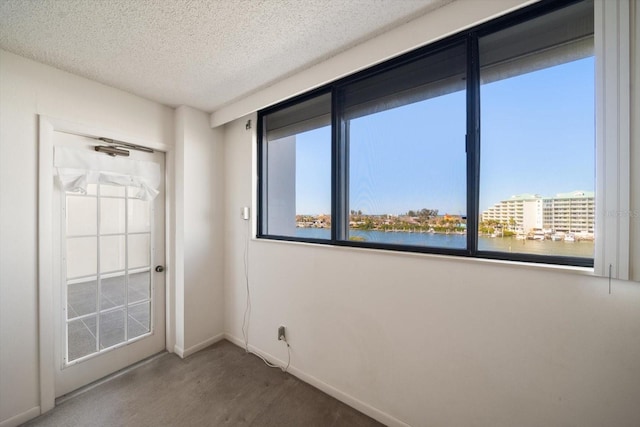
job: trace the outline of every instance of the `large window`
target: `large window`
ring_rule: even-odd
[[[594,199],[595,143],[594,109],[593,4],[578,3],[555,12],[479,38],[480,72],[481,137],[479,250],[588,258],[593,258],[595,209]]]
[[[348,160],[344,174],[346,181],[343,191],[346,195],[349,224],[344,227],[345,237],[351,240],[384,244],[466,249],[466,166],[465,157],[466,99],[466,52],[464,43],[456,43],[417,60],[346,86],[339,91],[343,112],[344,142]]]
[[[342,245],[587,266],[594,265],[594,175],[595,165],[593,25],[593,3],[585,2],[562,2],[533,6],[331,84],[317,91],[260,112],[259,146],[260,205],[259,237],[321,242]]]
[[[262,214],[262,229],[265,234],[305,239],[331,239],[331,95],[326,93],[305,100],[265,116],[262,120],[264,151],[261,159],[262,173],[264,178]]]

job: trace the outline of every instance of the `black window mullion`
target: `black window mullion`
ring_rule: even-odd
[[[332,148],[331,165],[331,216],[332,220],[331,233],[331,241],[334,242],[338,239],[340,226],[341,227],[339,218],[342,207],[339,202],[341,174],[340,173],[340,147],[341,143],[339,130],[340,126],[339,106],[337,90],[334,85],[332,88],[331,111],[332,140],[331,143]]]
[[[266,140],[264,133],[264,115],[260,112],[257,117],[256,131],[258,136],[257,155],[258,162],[257,167],[257,201],[258,205],[257,228],[257,235],[262,236],[266,234],[265,219],[267,216],[266,208],[267,209],[266,197],[267,197],[265,185],[266,181],[264,177],[266,173],[267,164],[265,144]]]
[[[466,140],[467,162],[467,253],[474,256],[477,252],[478,244],[479,210],[479,188],[480,142],[480,81],[478,45],[478,39],[476,33],[470,33],[467,39],[467,125]]]
[[[338,87],[334,86],[333,93],[332,111],[333,123],[333,147],[334,151],[333,156],[332,171],[333,187],[332,240],[335,243],[346,238],[349,225],[348,182],[348,177],[349,173],[348,169],[349,161],[348,138],[348,123],[344,120],[342,96],[342,90]]]

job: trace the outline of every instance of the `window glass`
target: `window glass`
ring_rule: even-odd
[[[99,341],[101,349],[105,349],[126,341],[125,332],[125,309],[116,309],[118,310],[100,313],[100,324]]]
[[[258,236],[355,246],[593,267],[595,234],[595,97],[593,0],[577,2],[543,2],[331,83],[315,92],[258,113],[262,131],[259,143],[260,207]]]
[[[263,210],[262,221],[263,233],[268,235],[320,239],[331,239],[331,129],[330,125],[331,97],[329,93],[264,116],[263,172],[266,179],[263,189]]]
[[[149,233],[142,233],[140,234],[132,234],[128,236],[128,267],[134,269],[132,268],[150,267],[151,247],[151,237]]]
[[[151,332],[152,281],[151,270],[152,215],[151,202],[131,198],[125,194],[124,187],[102,185],[93,187],[94,196],[80,195],[67,192],[64,197],[66,220],[64,256],[65,260],[67,324],[66,347],[66,363],[98,353],[106,349]]]
[[[97,274],[97,250],[96,237],[81,237],[79,238],[67,238],[66,245],[66,275],[67,279],[71,279],[91,275]]]
[[[100,234],[120,234],[125,232],[125,199],[121,198],[100,198]]]
[[[85,318],[67,322],[68,352],[67,360],[72,361],[91,354],[97,351],[96,336],[96,316],[93,316]]]
[[[134,338],[150,332],[150,314],[151,310],[150,302],[146,302],[144,303],[130,306],[128,310],[128,321],[127,325],[128,329],[128,336],[130,340]]]
[[[593,4],[585,1],[499,32],[480,38],[481,88],[481,145],[479,250],[560,256],[593,258],[594,248],[595,122],[594,99]]]
[[[346,236],[349,240],[383,244],[438,247],[450,249],[462,249],[466,248],[466,104],[466,71],[464,45],[457,45],[427,57],[349,86],[344,90],[345,132],[348,154],[348,200],[349,222]]]
[[[66,212],[66,228],[68,236],[72,236],[95,235],[97,227],[96,202],[96,197],[77,196],[67,195],[66,200],[67,207]]]
[[[96,311],[96,306],[97,280],[94,279],[76,281],[67,284],[67,319],[70,319],[92,313]]]
[[[132,233],[137,232],[150,232],[151,228],[151,202],[132,198],[127,200],[128,206],[127,219],[128,231]]]
[[[100,270],[104,273],[125,270],[125,255],[126,257],[125,244],[126,239],[124,235],[120,235],[116,236],[106,236],[100,237]]]

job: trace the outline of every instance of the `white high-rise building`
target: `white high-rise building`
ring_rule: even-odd
[[[508,229],[529,232],[535,229],[544,229],[563,232],[584,232],[593,233],[595,221],[595,198],[593,192],[579,191],[575,191],[567,193],[559,193],[552,197],[545,197],[535,194],[524,194],[511,196],[509,199],[498,202],[492,207],[484,211],[481,216],[481,221],[495,220],[507,225]]]
[[[507,225],[508,228],[514,230],[521,230],[528,231],[535,228],[542,228],[543,210],[543,198],[539,195],[533,194],[512,195],[509,199],[501,201],[482,213],[481,221],[495,220]]]
[[[594,233],[595,219],[595,197],[594,192],[575,191],[568,193],[560,193],[551,198],[545,198],[543,201],[544,206],[543,213],[544,211],[543,221],[544,227],[555,231],[570,232],[583,232]]]

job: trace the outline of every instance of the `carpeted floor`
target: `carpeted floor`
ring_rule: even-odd
[[[165,354],[62,403],[51,411],[24,425],[55,427],[129,426],[133,427],[188,426],[298,426],[307,427],[354,426],[381,426],[381,424],[281,370],[267,367],[261,360],[227,341],[222,341],[183,360],[172,354]]]

